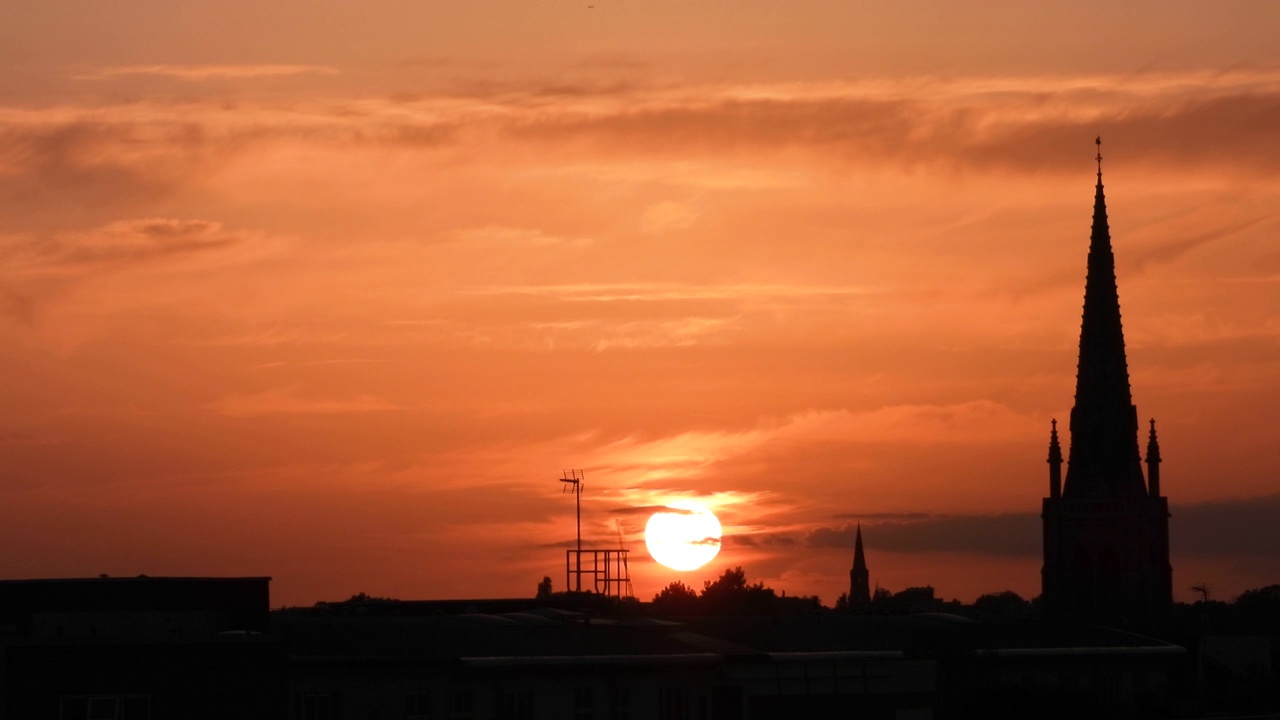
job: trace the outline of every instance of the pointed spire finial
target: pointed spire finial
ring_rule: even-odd
[[[1095,143],[1097,146],[1097,152],[1096,159],[1098,167],[1097,173],[1099,185],[1101,184],[1102,172],[1102,157],[1100,149],[1101,147],[1101,139],[1099,134],[1096,138]]]

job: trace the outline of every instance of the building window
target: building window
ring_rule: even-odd
[[[298,696],[297,703],[297,720],[334,720],[335,715],[334,708],[336,703],[332,694],[322,693],[305,693]]]
[[[151,720],[150,696],[142,695],[101,695],[99,696],[65,696],[60,699],[60,720]]]
[[[574,720],[592,720],[594,717],[594,699],[593,688],[589,686],[578,686],[574,688]]]
[[[659,720],[688,720],[688,691],[684,688],[661,688],[659,699]]]
[[[630,688],[626,687],[614,687],[611,691],[611,716],[612,720],[631,720],[631,697]]]
[[[499,717],[505,720],[534,720],[534,698],[533,689],[527,688],[520,690],[507,690],[502,693]]]
[[[431,720],[433,717],[431,700],[432,700],[431,694],[426,691],[412,691],[405,694],[405,711],[404,716],[406,720]]]
[[[475,695],[473,690],[469,688],[462,688],[451,691],[449,707],[451,720],[474,720],[475,716]]]

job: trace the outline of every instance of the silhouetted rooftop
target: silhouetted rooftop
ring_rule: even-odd
[[[944,614],[885,616],[827,612],[777,617],[698,617],[675,620],[646,617],[605,619],[549,608],[507,613],[445,615],[430,617],[335,615],[308,613],[274,613],[273,628],[299,658],[394,659],[441,662],[500,657],[516,658],[557,657],[565,659],[608,656],[619,662],[651,656],[705,656],[708,661],[775,654],[816,653],[902,653],[925,656],[1022,650],[1081,652],[1100,649],[1177,648],[1161,641],[1098,626],[1057,624],[1026,620],[972,620]]]

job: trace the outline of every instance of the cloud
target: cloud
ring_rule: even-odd
[[[1040,556],[1042,521],[1038,513],[1024,512],[988,515],[903,513],[849,516],[864,519],[863,535],[866,546],[893,552],[914,553],[954,552],[999,556]],[[1280,494],[1266,496],[1224,500],[1172,507],[1170,523],[1171,544],[1175,555],[1228,557],[1235,556],[1280,556],[1280,536],[1274,530],[1280,523]],[[817,527],[803,537],[808,546],[823,548],[853,548],[857,525],[850,523],[836,527]]]
[[[1023,437],[1027,427],[1035,427],[1041,419],[1020,415],[1004,405],[986,399],[953,404],[894,405],[857,413],[847,410],[812,410],[760,420],[754,427],[737,430],[694,430],[658,438],[625,437],[602,444],[593,451],[592,465],[632,485],[651,489],[670,487],[674,481],[687,485],[718,472],[723,464],[758,455],[811,447],[836,445],[851,448],[868,445],[917,446],[923,443],[953,446],[972,445]],[[740,484],[746,480],[740,476],[736,482]]]
[[[0,315],[30,326],[54,300],[74,296],[67,290],[105,282],[118,274],[141,272],[194,272],[204,277],[225,264],[241,265],[274,251],[277,243],[256,242],[263,239],[252,233],[224,229],[221,223],[209,220],[154,217],[111,222],[93,229],[47,233],[18,233],[0,236],[0,272],[6,276],[8,287],[0,287]],[[98,303],[95,308],[101,310],[106,306]]]
[[[1267,496],[1210,501],[1195,505],[1171,508],[1170,524],[1171,542],[1178,553],[1193,555],[1266,555],[1280,558],[1280,534],[1275,529],[1280,526],[1280,494]]]
[[[149,262],[154,260],[227,247],[239,241],[239,236],[224,231],[220,223],[196,219],[146,218],[135,220],[114,222],[94,231],[60,234],[31,248],[39,265],[66,268],[94,265],[122,265]]]
[[[31,298],[15,291],[0,287],[0,316],[9,318],[23,324],[30,325],[33,321],[35,304]]]
[[[647,505],[649,506],[625,507],[621,507],[610,509],[608,513],[614,515],[650,515],[657,512],[662,512],[672,514],[683,514],[692,515],[696,511],[661,505]]]
[[[259,239],[249,233],[224,229],[220,222],[199,219],[144,218],[112,222],[91,230],[0,235],[0,267],[10,278],[13,289],[0,288],[0,313],[29,323],[36,309],[59,287],[73,283],[104,279],[107,272],[121,272],[144,268],[157,268],[165,270],[189,269],[205,274],[225,263],[241,264],[270,252],[273,244],[249,241]],[[188,262],[198,258],[198,265]]]
[[[118,66],[101,69],[91,73],[75,76],[75,79],[90,80],[101,80],[131,76],[157,76],[189,81],[200,81],[218,79],[244,80],[293,76],[313,74],[328,75],[339,75],[339,69],[329,66],[289,64],[232,65],[140,65]]]
[[[1201,247],[1230,238],[1270,219],[1273,215],[1269,215],[1236,222],[1207,231],[1165,242],[1155,247],[1147,248],[1140,252],[1134,253],[1128,264],[1135,273],[1140,273],[1149,266],[1171,262]]]
[[[884,289],[858,285],[844,286],[834,285],[747,283],[710,284],[658,282],[654,283],[605,283],[481,286],[471,286],[464,291],[469,294],[497,295],[506,294],[523,294],[548,297],[567,302],[595,302],[599,303],[688,301],[692,300],[777,299],[833,298],[838,299],[882,293]]]
[[[884,521],[924,520],[936,517],[936,514],[919,512],[870,512],[866,513],[838,513],[834,517],[846,519],[873,521],[879,520]]]
[[[1046,170],[1078,170],[1086,153],[1080,140],[1101,129],[1124,150],[1126,158],[1163,163],[1230,163],[1262,171],[1280,157],[1280,145],[1272,130],[1280,120],[1280,84],[1274,74],[1243,75],[1233,79],[1192,74],[1182,77],[1161,75],[1148,80],[1113,77],[964,79],[952,82],[928,79],[893,82],[731,88],[691,95],[634,99],[611,110],[597,107],[513,119],[510,133],[528,141],[591,145],[597,153],[648,153],[663,156],[752,151],[774,153],[803,149],[820,152],[841,162],[890,162],[898,165],[1042,172]],[[1219,131],[1225,122],[1232,126],[1229,138]]]
[[[863,526],[863,537],[867,546],[894,552],[955,552],[988,555],[1034,556],[1040,554],[1040,517],[1033,513],[1011,513],[995,515],[939,515],[913,521],[889,521]],[[837,528],[821,527],[810,532],[806,539],[806,545],[823,548],[853,548],[857,525],[848,524]]]
[[[539,173],[590,162],[603,168],[620,160],[687,164],[695,179],[706,177],[728,157],[793,159],[798,152],[831,166],[870,164],[905,169],[1026,173],[1082,172],[1092,154],[1091,138],[1099,130],[1130,164],[1179,168],[1229,166],[1268,175],[1280,160],[1280,73],[1182,74],[881,80],[860,82],[763,85],[545,87],[514,97],[505,90],[473,95],[437,94],[410,101],[363,97],[297,103],[286,108],[256,102],[136,102],[81,109],[64,107],[0,108],[0,198],[75,197],[82,202],[121,202],[162,195],[207,176],[211,169],[263,144],[292,143],[344,151],[362,147],[464,148],[504,163],[525,162],[540,152]],[[151,75],[188,79],[275,77],[334,72],[330,67],[306,65],[216,66],[145,65],[108,69],[104,77]],[[650,230],[680,228],[697,221],[696,211],[669,199],[650,204],[639,225]],[[775,181],[785,168],[760,176]]]
[[[550,234],[536,228],[527,228],[496,225],[465,228],[453,234],[456,241],[490,246],[499,250],[515,247],[542,248],[561,245],[579,248],[589,247],[594,241],[588,237],[563,237]]]
[[[109,122],[59,110],[0,117],[0,202],[30,212],[44,201],[58,205],[58,218],[65,218],[67,205],[117,206],[122,203],[136,204],[160,198],[192,177],[200,162],[197,146],[198,126],[188,126],[187,130],[150,123]]]
[[[233,394],[206,405],[208,409],[227,417],[253,417],[277,415],[323,415],[396,411],[402,408],[398,405],[374,396],[361,394],[347,399],[323,399],[301,398],[296,395],[296,386],[269,390],[253,394]]]
[[[740,546],[750,548],[775,548],[788,549],[795,548],[800,542],[795,535],[784,533],[775,533],[759,532],[751,534],[735,533],[725,535],[723,539],[725,545],[732,546]]]

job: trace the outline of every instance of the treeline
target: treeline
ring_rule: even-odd
[[[705,581],[700,593],[678,581],[670,583],[654,596],[651,606],[655,613],[674,616],[705,615],[759,615],[807,612],[821,610],[822,606],[817,596],[792,596],[780,595],[761,582],[749,583],[741,566],[726,570],[718,579]]]

